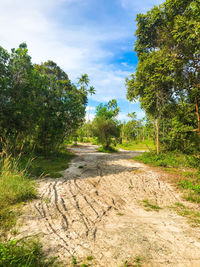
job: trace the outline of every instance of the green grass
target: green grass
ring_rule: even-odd
[[[200,165],[200,158],[196,157],[192,155],[188,155],[180,153],[173,152],[163,153],[158,154],[158,155],[154,152],[145,152],[140,155],[133,158],[146,164],[149,164],[153,166],[172,167],[179,167],[198,168]]]
[[[32,176],[37,177],[44,176],[54,178],[58,178],[63,176],[60,172],[68,168],[69,167],[69,163],[74,156],[71,152],[66,149],[63,148],[63,149],[56,153],[52,154],[47,157],[41,156],[36,156],[28,165],[28,171]],[[29,159],[25,158],[23,160],[23,164],[27,166],[28,160]]]
[[[181,203],[178,202],[174,204],[176,205],[172,207],[171,208],[175,209],[178,214],[187,218],[190,223],[194,226],[200,226],[200,212],[187,207]]]
[[[143,204],[146,209],[147,207],[147,210],[151,210],[158,211],[162,208],[158,206],[158,205],[150,203],[149,200],[145,199],[144,201],[143,199]]]
[[[139,141],[125,142],[121,144],[118,144],[117,147],[125,150],[131,150],[135,151],[136,150],[140,151],[140,150],[144,151],[144,150],[148,151],[150,150],[148,149],[153,150],[155,149],[155,145],[153,141],[151,140],[148,140],[144,141]]]
[[[34,182],[27,177],[25,170],[19,170],[19,166],[18,161],[14,159],[5,153],[5,152],[1,154],[0,166],[0,230],[7,230],[14,226],[16,221],[17,215],[19,211],[19,207],[23,202],[31,199],[36,198],[36,192]]]
[[[36,267],[60,266],[62,265],[57,265],[55,261],[55,258],[47,259],[44,255],[42,251],[42,247],[40,243],[36,240],[29,240],[18,242],[17,240],[13,240],[8,242],[0,243],[0,266],[5,267],[5,266],[10,267],[20,267],[18,266],[27,267],[31,267],[29,266]]]
[[[98,150],[99,152],[108,153],[114,153],[118,151],[116,148],[110,147],[109,148],[99,147]]]
[[[159,166],[164,167],[164,171],[166,171],[174,175],[174,180],[178,185],[184,192],[184,198],[189,201],[193,202],[200,203],[200,169],[199,171],[200,165],[200,158],[197,156],[184,154],[175,152],[161,153],[158,155],[154,152],[145,152],[138,156],[134,157],[134,159],[142,162],[146,164],[150,164],[152,166]]]

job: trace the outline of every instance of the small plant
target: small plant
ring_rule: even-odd
[[[144,201],[143,199],[144,207],[149,208],[147,210],[151,209],[152,210],[158,211],[162,208],[158,206],[149,202],[146,198]]]
[[[118,212],[117,215],[119,216],[123,216],[125,214]]]
[[[77,258],[73,257],[72,260],[72,265],[76,265],[77,263]]]
[[[95,258],[93,256],[89,255],[89,257],[88,255],[86,259],[89,261],[91,261]]]

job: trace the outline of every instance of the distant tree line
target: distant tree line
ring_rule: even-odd
[[[53,61],[48,61],[39,65],[31,63],[31,58],[28,53],[27,45],[23,43],[16,49],[12,49],[10,54],[0,45],[0,136],[1,144],[6,141],[13,150],[17,151],[21,149],[28,151],[33,150],[42,153],[46,155],[51,152],[57,149],[59,145],[63,142],[64,138],[77,130],[84,120],[87,101],[87,96],[88,92],[85,88],[83,82],[81,88],[77,88],[69,79],[67,74]]]
[[[137,25],[135,49],[139,60],[137,67],[136,73],[131,75],[126,81],[127,89],[127,98],[131,101],[139,99],[141,106],[150,117],[155,121],[157,146],[157,153],[159,153],[160,147],[160,143],[166,149],[173,150],[177,149],[186,152],[192,152],[200,150],[200,7],[199,0],[168,0],[162,4],[153,8],[145,14],[138,14],[137,19]]]

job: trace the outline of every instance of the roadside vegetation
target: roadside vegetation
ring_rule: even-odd
[[[1,157],[0,166],[1,166],[0,173],[0,230],[1,234],[15,225],[18,214],[20,210],[20,206],[26,201],[33,199],[37,197],[37,195],[34,183],[27,175],[26,170],[20,170],[19,166],[19,162],[4,151],[1,153]]]
[[[5,267],[3,266],[14,267],[23,266],[27,267],[29,266],[46,267],[50,267],[62,266],[61,264],[57,263],[55,258],[51,258],[49,259],[45,257],[42,251],[42,246],[39,242],[38,240],[30,239],[21,241],[15,240],[13,240],[8,242],[0,243],[0,266]]]

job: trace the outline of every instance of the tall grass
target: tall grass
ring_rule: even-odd
[[[19,159],[14,158],[5,151],[0,153],[0,230],[6,230],[10,228],[15,224],[17,212],[17,208],[19,204],[23,202],[36,197],[36,192],[33,181],[30,180],[27,175],[25,170],[20,170],[19,165]]]

